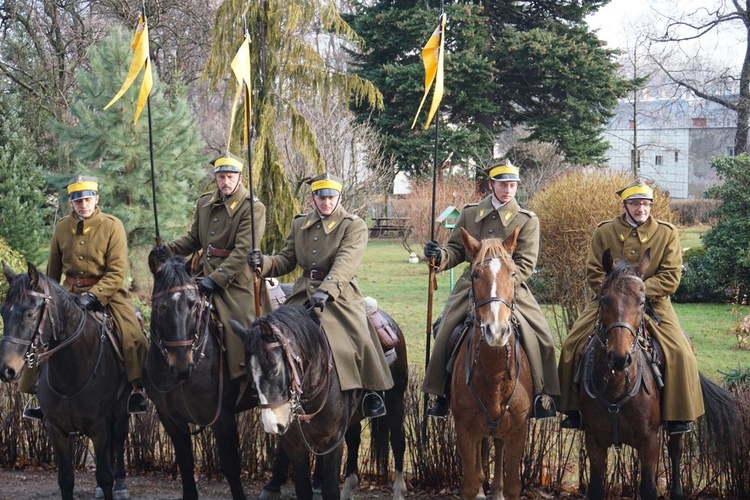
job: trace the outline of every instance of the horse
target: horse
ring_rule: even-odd
[[[105,499],[128,498],[124,465],[124,449],[128,425],[127,400],[130,392],[122,359],[108,336],[107,321],[97,321],[93,314],[82,309],[72,295],[29,263],[27,273],[16,274],[4,263],[4,274],[10,285],[2,309],[4,334],[0,342],[0,378],[4,383],[18,380],[26,366],[39,366],[37,397],[45,417],[44,423],[54,449],[58,465],[58,481],[62,499],[74,499],[73,435],[81,433],[93,441],[96,464],[96,479]]]
[[[651,368],[655,361],[650,339],[647,335],[644,316],[646,300],[643,276],[650,263],[650,249],[636,266],[620,260],[615,266],[609,249],[604,252],[602,261],[605,274],[599,297],[599,315],[583,356],[583,372],[579,385],[579,401],[585,435],[585,443],[590,465],[589,499],[604,498],[604,483],[608,450],[612,445],[618,450],[624,442],[637,450],[641,468],[639,494],[642,499],[657,499],[655,475],[660,451],[660,373]],[[700,375],[700,383],[706,411],[705,422],[709,437],[713,443],[732,443],[732,430],[739,420],[736,406],[730,393]],[[667,445],[671,474],[670,499],[683,499],[680,464],[683,433],[668,436]]]
[[[519,332],[512,322],[515,305],[515,279],[516,267],[512,257],[518,234],[518,229],[503,241],[495,238],[478,241],[461,227],[461,237],[467,253],[474,256],[471,263],[470,312],[473,324],[457,353],[451,383],[450,407],[454,416],[457,444],[462,464],[461,497],[465,499],[484,497],[483,487],[485,480],[483,464],[482,444],[485,439],[492,438],[494,442],[494,472],[491,487],[494,499],[518,499],[521,491],[520,465],[525,443],[533,395],[531,375],[528,359],[520,344]]]
[[[402,330],[391,316],[381,309],[377,309],[382,318],[397,337],[397,342],[394,348],[395,359],[390,365],[390,371],[395,385],[385,392],[384,398],[387,411],[387,416],[370,420],[371,434],[371,449],[376,465],[377,475],[388,474],[389,442],[394,456],[395,474],[392,485],[394,500],[404,500],[407,489],[403,474],[403,468],[405,449],[405,438],[404,427],[405,409],[404,396],[408,383],[408,365],[406,341]],[[351,499],[359,485],[358,470],[359,447],[361,443],[362,415],[358,408],[352,417],[344,438],[347,451],[347,459],[345,464],[344,483],[340,496],[344,499]],[[271,478],[260,493],[259,500],[275,500],[279,498],[281,486],[287,481],[290,462],[282,447],[275,462]],[[323,480],[323,471],[318,460],[313,477],[313,490],[319,492]],[[292,288],[281,284],[282,289],[288,294]]]
[[[227,371],[221,330],[210,319],[210,305],[206,297],[200,294],[194,278],[187,269],[185,259],[177,255],[161,263],[153,256],[149,256],[149,266],[154,276],[151,323],[151,343],[144,366],[143,383],[149,397],[155,405],[161,423],[172,440],[180,472],[184,499],[197,499],[198,493],[194,477],[194,459],[189,424],[212,428],[216,439],[220,469],[227,481],[234,499],[246,499],[240,477],[241,468],[238,433],[234,414],[258,406],[251,384],[245,384],[239,379],[230,381]]]

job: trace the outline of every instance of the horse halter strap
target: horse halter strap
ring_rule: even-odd
[[[206,338],[210,322],[207,319],[204,334],[203,336],[199,330],[192,339],[173,341],[157,339],[153,332],[153,327],[151,330],[151,336],[153,341],[159,346],[162,353],[166,358],[167,355],[166,350],[171,347],[192,347],[195,352],[200,346],[201,350],[201,358],[206,345]],[[192,284],[185,284],[156,292],[152,294],[152,305],[154,300],[176,292],[185,291],[199,291],[198,285]],[[203,314],[207,308],[205,301],[201,301],[198,309],[197,328],[199,329],[203,319]],[[195,339],[200,339],[200,343],[195,346]]]
[[[478,309],[489,303],[498,302],[502,303],[513,311],[515,307],[515,295],[512,301],[509,301],[503,297],[497,296],[491,296],[478,301],[475,300],[474,287],[475,275],[473,271],[470,280],[471,280],[470,297],[470,301],[473,307],[473,312],[476,313]],[[482,263],[488,262],[496,258],[502,258],[498,256],[491,256],[482,260]],[[475,322],[476,320],[476,314],[475,315]]]

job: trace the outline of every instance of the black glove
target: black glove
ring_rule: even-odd
[[[314,308],[318,308],[321,312],[324,310],[325,306],[331,296],[326,291],[322,290],[318,290],[309,298],[310,305]]]
[[[441,250],[440,246],[437,241],[433,239],[425,244],[424,250],[424,254],[426,258],[430,259],[434,259],[435,264],[437,265],[440,263],[441,255]]]
[[[205,277],[198,283],[199,290],[202,294],[209,295],[213,293],[217,289],[217,284],[209,277]]]
[[[262,264],[262,254],[260,249],[252,249],[247,255],[247,260],[248,264],[253,271],[261,268]]]
[[[153,247],[151,253],[158,262],[162,263],[166,261],[168,257],[167,248],[162,243],[161,245],[157,245]]]
[[[78,302],[81,307],[86,310],[98,311],[104,309],[101,303],[95,295],[91,292],[87,292],[78,296]]]

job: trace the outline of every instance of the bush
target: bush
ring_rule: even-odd
[[[677,223],[683,226],[688,226],[700,224],[712,224],[714,221],[710,214],[718,208],[720,204],[719,200],[709,199],[680,199],[680,200],[670,200],[670,207],[677,217]]]
[[[731,299],[731,291],[717,283],[712,271],[711,259],[705,248],[691,248],[683,253],[683,267],[681,280],[678,288],[673,297],[674,302],[685,303],[709,303],[720,302]]]
[[[12,269],[14,273],[26,272],[27,266],[26,262],[21,254],[13,249],[0,237],[0,261],[8,265]],[[3,277],[0,281],[0,301],[4,301],[8,286],[8,281]],[[0,325],[2,324],[2,320],[0,320]]]

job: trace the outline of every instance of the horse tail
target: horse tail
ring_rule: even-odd
[[[735,446],[727,445],[738,441],[738,430],[741,426],[741,416],[734,395],[730,392],[709,380],[703,374],[699,374],[701,388],[704,402],[705,412],[704,418],[699,420],[699,437],[698,441],[699,447],[702,451],[711,448],[719,453],[722,460],[726,460],[729,465],[735,463],[737,455]],[[701,437],[705,434],[706,438]]]
[[[388,415],[380,418],[370,419],[371,433],[370,446],[370,450],[376,466],[375,470],[378,476],[388,475],[390,430]]]

